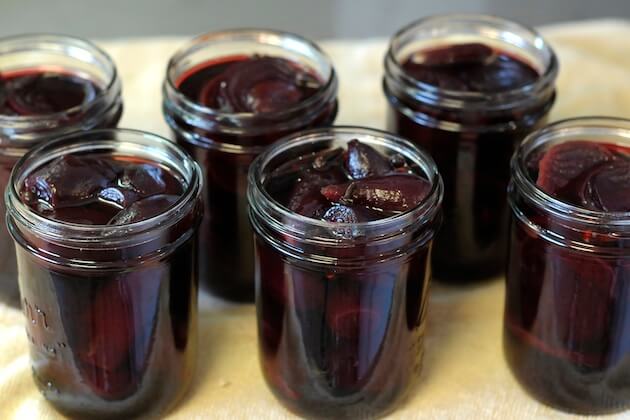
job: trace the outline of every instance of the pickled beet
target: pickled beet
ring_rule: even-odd
[[[554,146],[549,151],[545,153],[539,163],[537,185],[546,192],[553,195],[556,194],[582,174],[599,164],[614,159],[613,153],[604,146],[599,144],[585,141],[571,141]]]
[[[443,89],[470,92],[492,92],[509,90],[532,84],[539,78],[539,73],[527,63],[504,52],[479,43],[458,44],[418,51],[408,57],[403,66],[407,74],[416,80],[436,86]]]
[[[630,192],[630,150],[625,151],[617,146],[584,141],[570,141],[553,146],[544,154],[532,176],[537,179],[537,185],[545,192],[561,200],[573,205],[597,211],[630,211],[630,200],[628,192]]]
[[[332,202],[342,202],[352,205],[362,206],[386,212],[404,212],[418,205],[428,196],[431,186],[427,180],[416,175],[393,173],[385,176],[369,178],[347,184],[329,186],[322,188],[321,193]]]
[[[43,115],[65,111],[92,101],[99,95],[102,89],[91,81],[76,75],[39,70],[33,71],[0,74],[0,115],[17,115],[26,116]]]
[[[445,24],[444,33],[440,28],[438,38],[444,37],[443,41],[433,40],[432,21],[428,19],[428,30],[420,29],[424,24],[420,23],[390,44],[391,52],[386,59],[384,88],[389,104],[387,128],[428,151],[435,161],[444,181],[444,223],[435,241],[433,263],[435,277],[441,280],[462,283],[470,282],[499,274],[504,268],[507,246],[508,209],[506,193],[510,176],[509,163],[517,145],[533,130],[543,125],[555,97],[552,78],[556,62],[537,55],[518,34],[498,28],[490,32],[506,34],[505,40],[487,41],[486,26],[477,35],[475,26]],[[478,42],[457,41],[458,35],[448,41],[451,29],[454,36],[462,31]],[[434,45],[423,45],[415,40],[425,39]],[[553,58],[553,53],[544,45],[544,49]],[[549,70],[543,67],[549,61]]]
[[[139,375],[134,373],[144,370],[144,364],[147,358],[152,332],[137,327],[151,322],[156,313],[160,283],[158,278],[127,275],[124,281],[111,281],[103,284],[93,301],[91,310],[85,310],[81,324],[85,334],[75,330],[80,365],[89,384],[96,393],[107,399],[123,398],[133,392],[135,387],[139,386]]]
[[[141,143],[124,143],[138,146],[138,154],[145,153],[143,157],[118,155],[126,132],[93,132],[100,151],[91,151],[89,133],[77,133],[60,146],[52,144],[38,155],[27,155],[26,163],[13,178],[17,188],[10,190],[10,204],[15,206],[16,199],[28,207],[16,206],[29,218],[34,211],[42,218],[40,225],[63,232],[56,241],[12,219],[16,246],[23,309],[32,322],[27,322],[34,376],[42,392],[60,412],[71,418],[131,418],[161,414],[181,395],[191,376],[195,343],[197,280],[194,268],[195,230],[201,218],[200,184],[193,189],[188,183],[199,179],[200,173],[193,178],[185,170],[187,164],[194,168],[192,160],[167,140],[147,137],[146,133],[130,133],[141,139]],[[177,213],[173,207],[178,200],[187,200],[195,191],[197,200]],[[112,227],[140,221],[147,222],[140,226]],[[72,143],[87,151],[81,152],[72,148]],[[177,154],[168,154],[171,147]]]
[[[162,212],[172,206],[183,191],[182,183],[170,172],[158,166],[144,162],[137,162],[132,159],[100,156],[86,156],[64,155],[35,170],[25,178],[20,189],[20,196],[23,202],[45,217],[67,222],[96,225],[103,224],[127,224],[150,218]]]
[[[597,168],[591,173],[584,189],[581,193],[582,199],[582,204],[586,207],[595,210],[600,210],[608,212],[630,212],[630,186],[630,160],[616,160],[616,161],[602,165]]]
[[[169,195],[161,194],[143,198],[134,202],[128,207],[117,213],[108,223],[112,225],[119,225],[128,224],[148,219],[157,215],[169,208],[179,200],[179,195]]]
[[[383,175],[391,171],[393,167],[386,158],[371,147],[361,143],[357,140],[353,140],[348,143],[348,147],[346,161],[346,167],[351,177],[356,180],[372,176]]]
[[[112,184],[116,177],[116,172],[108,163],[88,158],[78,158],[71,155],[67,155],[58,158],[53,162],[37,170],[25,179],[21,191],[21,197],[23,201],[33,207],[37,207],[40,212],[67,207],[78,206],[94,200],[101,190]]]
[[[628,295],[630,291],[627,280],[630,267],[623,249],[627,246],[623,233],[594,231],[568,218],[562,218],[547,210],[543,212],[516,195],[518,217],[514,217],[507,278],[504,345],[507,359],[517,378],[527,390],[546,403],[572,412],[598,414],[618,411],[628,406],[630,400],[628,376],[630,345],[628,338]],[[533,153],[525,165],[531,182],[535,181],[539,189],[568,205],[599,212],[630,212],[630,149],[613,144],[591,141],[567,141]],[[527,217],[535,229],[519,217]]]
[[[254,302],[254,262],[252,233],[248,217],[246,193],[248,167],[262,149],[282,137],[301,130],[330,125],[336,116],[337,108],[336,97],[328,92],[336,86],[336,81],[331,85],[316,69],[280,56],[256,55],[232,55],[216,58],[196,65],[180,75],[174,83],[178,91],[194,104],[212,109],[212,113],[199,111],[194,122],[167,111],[167,118],[175,132],[176,140],[191,154],[204,170],[204,218],[200,230],[199,254],[204,257],[198,259],[200,280],[212,294],[234,301]],[[321,217],[326,209],[326,201],[320,197],[319,189],[311,186],[319,183],[319,175],[314,173],[310,181],[295,186],[296,191],[292,206],[305,214]],[[221,49],[210,52],[214,56]],[[208,147],[209,142],[218,146]]]
[[[364,222],[385,218],[410,209],[421,203],[430,193],[430,184],[426,179],[414,174],[402,156],[396,155],[392,161],[372,147],[357,140],[353,140],[348,143],[348,151],[342,155],[339,149],[328,150],[306,156],[300,156],[284,164],[272,172],[270,179],[266,183],[266,189],[278,201],[295,212],[308,217],[343,223]]]
[[[183,80],[179,86],[180,91],[192,100],[215,110],[231,113],[252,113],[256,114],[282,111],[307,99],[321,89],[323,83],[313,71],[298,64],[282,58],[265,56],[224,58],[221,62],[213,62]]]

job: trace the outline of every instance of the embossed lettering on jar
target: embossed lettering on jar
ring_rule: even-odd
[[[384,132],[353,127],[338,127],[301,133],[277,143],[255,161],[250,171],[250,217],[256,236],[256,298],[260,362],[266,382],[278,399],[290,410],[307,417],[340,418],[374,417],[392,411],[416,383],[421,366],[426,308],[430,275],[430,259],[432,239],[440,223],[442,183],[432,160],[410,143]]]
[[[107,54],[89,42],[70,37],[51,35],[25,35],[0,39],[0,190],[5,191],[11,171],[18,159],[31,148],[50,138],[75,131],[96,128],[111,128],[117,125],[122,113],[121,86],[114,64]],[[13,242],[6,230],[5,222],[0,224],[0,301],[16,305],[19,303],[17,272]],[[0,214],[5,215],[4,196],[0,200]]]
[[[464,282],[499,274],[503,269],[507,244],[508,213],[506,191],[509,178],[509,161],[517,144],[530,132],[544,123],[555,98],[554,84],[558,69],[556,57],[547,43],[534,31],[515,23],[494,17],[470,15],[445,15],[423,19],[404,28],[393,37],[385,61],[384,91],[389,103],[387,127],[392,131],[425,148],[435,160],[444,180],[444,225],[436,240],[434,259],[435,276],[439,279]]]
[[[19,283],[26,323],[34,381],[42,393],[60,412],[72,417],[122,417],[163,414],[183,395],[192,376],[196,351],[196,320],[197,278],[195,270],[195,234],[201,218],[201,171],[184,151],[168,140],[142,132],[123,130],[93,130],[69,135],[34,148],[17,163],[6,193],[9,231],[15,240],[19,270]]]
[[[630,121],[600,118],[585,118],[560,122],[533,134],[524,141],[513,158],[509,198],[513,213],[507,277],[504,329],[504,348],[507,361],[516,378],[531,395],[544,403],[573,413],[596,414],[619,412],[630,406],[630,199]]]
[[[252,232],[247,217],[247,171],[253,159],[274,141],[285,135],[308,128],[327,126],[333,123],[337,110],[337,79],[330,60],[316,45],[296,35],[268,30],[234,30],[207,34],[195,39],[176,53],[170,61],[164,86],[164,115],[178,143],[187,149],[204,170],[204,202],[206,211],[200,231],[200,247],[199,270],[202,283],[214,294],[235,301],[254,301],[254,262]]]

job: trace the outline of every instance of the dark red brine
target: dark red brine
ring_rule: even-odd
[[[106,54],[95,46],[79,39],[49,35],[27,35],[0,39],[0,54],[6,58],[0,66],[0,189],[4,191],[14,164],[29,149],[47,139],[81,129],[116,127],[122,112],[120,85],[114,65]],[[19,303],[14,245],[6,229],[5,223],[0,223],[0,301],[15,305]],[[4,197],[0,197],[0,213],[5,214]]]
[[[252,233],[247,218],[247,171],[254,158],[271,143],[288,134],[304,129],[330,125],[336,116],[336,77],[328,58],[312,43],[294,35],[264,31],[246,30],[211,34],[194,40],[171,59],[165,84],[164,114],[179,144],[186,148],[203,169],[205,178],[204,193],[205,215],[200,229],[199,270],[202,282],[211,293],[233,301],[254,301],[254,278]],[[300,47],[301,51],[286,49],[256,35],[269,33],[294,41],[292,49]],[[232,54],[213,56],[216,45],[228,45]],[[243,51],[243,39],[247,44],[247,55]]]
[[[17,164],[7,196],[10,231],[16,242],[20,288],[35,382],[46,398],[61,412],[72,417],[97,417],[153,415],[162,414],[182,395],[191,378],[195,355],[197,280],[195,269],[195,232],[201,217],[200,172],[186,155],[167,140],[135,131],[96,130],[72,135],[34,149]],[[126,155],[124,150],[134,150],[134,156]]]
[[[434,165],[427,156],[406,142],[379,131],[349,127],[308,132],[272,147],[255,162],[250,173],[250,217],[256,233],[256,291],[260,360],[266,382],[278,399],[293,412],[306,417],[335,418],[375,417],[392,411],[411,390],[419,375],[423,350],[423,333],[430,273],[431,240],[438,226],[442,185]]]
[[[503,270],[507,245],[508,212],[506,190],[509,179],[509,160],[519,142],[530,132],[544,123],[555,98],[554,82],[557,71],[557,63],[552,50],[535,32],[511,22],[486,16],[447,15],[422,20],[403,29],[393,38],[385,63],[384,91],[390,104],[387,124],[389,129],[423,147],[435,159],[445,184],[444,207],[444,225],[436,240],[433,271],[438,279],[466,282],[498,274]],[[505,39],[496,39],[490,37],[489,33],[505,33]],[[442,34],[436,37],[429,35],[436,31]]]
[[[528,139],[515,155],[510,193],[513,215],[507,277],[504,340],[506,358],[515,376],[527,391],[542,402],[569,412],[585,414],[600,414],[622,411],[630,405],[630,219],[630,123],[623,120],[590,118],[571,120],[553,125]]]

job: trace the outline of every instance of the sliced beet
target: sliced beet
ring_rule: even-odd
[[[262,56],[256,56],[247,59],[236,61],[226,66],[220,75],[208,80],[200,91],[198,99],[200,103],[211,108],[216,108],[226,112],[245,112],[258,114],[283,111],[299,103],[319,89],[321,85],[318,79],[296,64],[281,58]]]
[[[630,161],[624,159],[620,159],[600,165],[590,172],[588,178],[580,192],[581,204],[585,207],[594,210],[610,212],[630,212]]]
[[[603,145],[591,142],[583,141],[571,141],[556,145],[549,149],[545,154],[540,161],[537,184],[542,190],[551,195],[556,195],[571,182],[587,171],[602,163],[613,160],[615,156],[610,150]]]
[[[97,96],[98,88],[93,83],[86,79],[75,76],[52,73],[39,73],[41,74],[25,75],[11,78],[6,82],[7,90],[7,102],[18,114],[26,116],[31,115],[41,115],[64,111],[91,101]]]

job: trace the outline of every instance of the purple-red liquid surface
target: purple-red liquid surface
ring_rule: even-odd
[[[389,129],[423,147],[435,160],[443,179],[445,188],[443,205],[444,223],[436,239],[433,259],[435,276],[440,279],[463,282],[496,274],[504,268],[507,243],[508,212],[506,190],[510,176],[509,163],[516,146],[529,132],[544,122],[548,105],[514,107],[492,112],[464,106],[462,110],[448,110],[428,101],[401,102],[386,91],[392,105],[389,110],[388,123]],[[536,82],[541,75],[523,59],[479,43],[450,45],[417,51],[404,59],[401,66],[406,76],[442,91],[495,95],[499,93],[521,89]],[[417,113],[414,117],[401,112],[402,107]]]
[[[407,256],[377,264],[380,249],[359,241],[345,248],[327,251],[327,256],[340,259],[338,265],[309,263],[285,257],[267,242],[259,238],[256,242],[257,258],[257,303],[260,353],[263,374],[272,391],[290,410],[308,417],[335,418],[374,417],[391,411],[410,389],[420,370],[422,354],[422,330],[429,277],[429,245],[417,248]],[[413,165],[408,165],[403,156],[396,154],[386,157],[368,145],[353,139],[346,149],[331,149],[300,156],[281,165],[271,172],[264,186],[273,198],[289,209],[304,216],[334,222],[352,223],[378,220],[411,209],[425,199],[430,190],[430,182],[416,174]],[[337,230],[340,239],[352,240],[357,233],[350,227]],[[364,262],[355,267],[343,266],[342,262],[359,258]],[[414,234],[409,232],[401,240],[401,248]]]
[[[504,346],[507,359],[516,377],[530,393],[547,404],[572,412],[596,414],[618,411],[630,406],[630,258],[622,253],[597,254],[558,246],[544,239],[518,219],[514,217],[507,277]],[[608,212],[630,212],[630,149],[610,144],[582,141],[570,141],[552,147],[542,155],[529,161],[531,179],[546,193],[565,203],[590,210]],[[548,214],[524,206],[521,210],[534,223],[563,235],[580,228]],[[606,237],[606,248],[624,247],[623,240],[612,233]],[[581,242],[588,243],[594,238],[593,232],[584,231]]]
[[[77,108],[93,100],[103,91],[102,87],[91,81],[74,74],[52,69],[30,69],[25,70],[6,72],[0,72],[0,116],[15,117],[44,117]],[[6,230],[6,223],[0,223],[0,266],[3,270],[0,274],[0,301],[19,306],[19,294],[17,282],[17,271],[13,241]],[[14,156],[0,156],[0,190],[4,191],[8,182],[11,171],[18,158]],[[102,121],[100,127],[115,127],[120,117],[119,111],[111,121]],[[82,117],[81,112],[76,112],[72,117],[59,115],[68,124],[72,123],[72,118],[77,119]],[[0,195],[0,214],[5,214],[4,195]],[[0,123],[0,135],[11,136],[10,132],[4,132],[5,128]]]
[[[90,250],[74,249],[42,241],[33,235],[22,233],[21,238],[33,251],[18,245],[22,306],[28,319],[27,332],[30,344],[34,378],[40,389],[56,408],[70,416],[88,417],[128,416],[163,413],[182,394],[192,374],[196,328],[195,321],[197,282],[193,255],[195,251],[194,238],[190,235],[195,221],[185,219],[165,230],[159,238],[132,248],[106,246],[107,238],[103,238],[103,249]],[[169,209],[183,194],[186,185],[174,173],[152,162],[126,156],[72,155],[58,157],[30,173],[19,188],[20,199],[43,217],[63,222],[87,225],[124,225],[148,219]],[[78,261],[93,258],[96,267],[99,259],[120,261],[124,268],[98,268],[80,267]],[[167,248],[178,237],[182,242],[160,258],[150,258],[145,254]],[[77,260],[77,267],[49,262],[34,255],[47,255],[51,259]]]
[[[223,113],[241,113],[260,118],[258,122],[239,133],[207,131],[187,125],[185,121],[178,122],[183,130],[215,143],[215,147],[204,147],[203,142],[195,145],[176,132],[177,142],[183,146],[200,165],[204,174],[204,189],[203,196],[205,212],[199,232],[200,247],[199,272],[201,281],[214,294],[235,301],[254,301],[254,253],[253,236],[247,214],[247,179],[249,166],[260,151],[250,148],[265,146],[284,136],[300,130],[330,125],[336,114],[336,101],[326,106],[316,118],[305,120],[303,124],[289,128],[283,126],[282,113],[310,99],[323,88],[324,83],[314,70],[282,58],[265,56],[232,56],[200,64],[185,74],[176,83],[178,89],[192,101]],[[244,147],[240,153],[221,149],[221,143]],[[269,127],[265,117],[273,114],[276,125]]]

